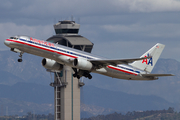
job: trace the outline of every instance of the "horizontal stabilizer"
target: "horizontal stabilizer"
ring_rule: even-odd
[[[143,77],[157,77],[170,76],[175,76],[172,74],[142,74]]]

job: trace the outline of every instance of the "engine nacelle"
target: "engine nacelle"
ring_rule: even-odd
[[[49,70],[57,71],[61,71],[63,69],[63,65],[56,62],[56,61],[46,58],[45,57],[42,61],[42,66]]]
[[[76,58],[74,60],[74,66],[79,69],[86,70],[92,70],[93,66],[93,64],[91,62],[84,59],[80,59]]]

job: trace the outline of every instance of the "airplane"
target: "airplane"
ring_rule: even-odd
[[[130,80],[157,80],[159,76],[160,77],[165,76],[173,76],[173,74],[151,74],[151,72],[160,56],[165,46],[165,45],[158,43],[146,52],[139,58],[127,59],[108,59],[97,56],[90,53],[79,50],[50,42],[36,39],[28,36],[24,36],[16,35],[18,36],[11,37],[5,40],[4,43],[6,46],[10,47],[10,50],[17,53],[20,53],[19,57],[18,62],[22,62],[22,57],[23,53],[27,53],[42,57],[44,57],[42,61],[42,66],[46,68],[47,70],[55,72],[59,72],[63,69],[63,65],[71,66],[74,71],[73,77],[77,77],[79,79],[83,76],[90,79],[92,78],[91,72],[100,74],[114,78]]]

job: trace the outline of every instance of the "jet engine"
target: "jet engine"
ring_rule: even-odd
[[[57,71],[61,71],[63,69],[63,65],[56,62],[56,61],[46,58],[45,57],[42,61],[42,66],[49,70]]]
[[[86,70],[92,70],[93,66],[93,64],[91,62],[84,59],[80,59],[76,58],[74,60],[74,66],[79,69]]]

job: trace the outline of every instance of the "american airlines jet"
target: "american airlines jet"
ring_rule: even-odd
[[[54,71],[58,72],[62,70],[64,65],[71,66],[74,71],[74,72],[73,76],[78,78],[79,79],[83,76],[87,77],[87,78],[91,79],[92,77],[90,73],[92,72],[97,73],[108,76],[114,78],[124,79],[131,80],[155,80],[162,76],[174,76],[171,74],[151,74],[151,72],[160,56],[165,46],[165,45],[158,43],[146,52],[139,58],[129,59],[108,59],[104,58],[82,51],[71,48],[61,45],[41,40],[26,36],[15,36],[9,38],[5,40],[4,44],[9,47],[10,47],[11,51],[15,52],[20,53],[19,57],[18,62],[22,62],[22,56],[24,52],[42,57],[44,57],[43,61],[42,59],[42,64],[47,70]]]

